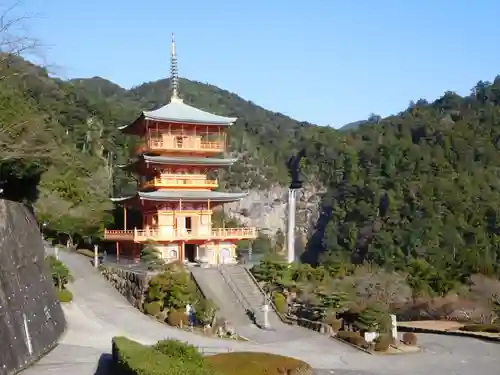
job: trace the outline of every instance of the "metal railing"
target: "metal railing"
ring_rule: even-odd
[[[283,323],[291,325],[297,325],[318,332],[324,331],[329,333],[328,324],[322,322],[309,320],[308,319],[287,315],[280,313],[276,306],[270,297],[270,304],[278,317]],[[259,290],[265,295],[266,293],[260,286],[258,282],[254,277],[249,268],[243,267]]]
[[[252,305],[245,296],[238,286],[224,268],[224,265],[218,265],[217,269],[225,282],[229,287],[237,299],[240,305],[245,311],[247,315],[249,314],[256,318],[255,310],[254,310]]]

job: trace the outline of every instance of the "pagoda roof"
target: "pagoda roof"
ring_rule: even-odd
[[[230,166],[234,164],[238,159],[234,158],[212,158],[204,157],[188,156],[184,157],[170,156],[158,156],[146,155],[144,154],[139,157],[127,165],[121,165],[118,167],[127,167],[137,163],[142,159],[146,162],[159,164],[170,165],[181,165],[204,166],[212,166],[219,167]]]
[[[131,124],[119,127],[119,130],[125,130],[128,128],[133,126],[139,119],[143,118],[147,120],[152,120],[170,122],[220,126],[228,126],[233,124],[238,119],[235,117],[225,117],[207,112],[186,104],[179,98],[172,98],[171,102],[153,111],[143,111],[140,117]]]
[[[126,197],[110,198],[114,202],[124,202],[137,197],[141,200],[158,201],[176,201],[180,200],[185,201],[200,201],[209,200],[215,202],[231,202],[238,201],[246,197],[249,193],[234,193],[211,191],[193,191],[171,190],[169,191],[161,190],[149,192],[139,192],[135,195]]]

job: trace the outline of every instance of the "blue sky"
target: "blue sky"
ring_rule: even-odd
[[[433,100],[449,89],[465,95],[478,80],[492,80],[500,71],[500,21],[500,0],[317,0],[255,0],[249,1],[183,0],[23,0],[23,8],[36,16],[29,21],[29,31],[44,41],[47,62],[59,67],[56,72],[66,78],[100,76],[127,88],[169,76],[170,34],[176,32],[180,76],[220,86],[273,111],[281,112],[299,120],[338,127],[346,123],[367,118],[371,112],[384,116],[403,110],[411,100],[422,98]]]

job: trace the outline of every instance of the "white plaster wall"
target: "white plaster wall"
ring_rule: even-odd
[[[163,259],[168,262],[174,261],[178,260],[180,255],[179,246],[176,244],[169,244],[165,245],[156,245],[156,248],[160,251],[162,258]]]

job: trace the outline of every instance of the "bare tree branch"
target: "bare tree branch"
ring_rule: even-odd
[[[35,57],[41,57],[40,51],[42,45],[40,41],[28,33],[26,22],[36,16],[27,14],[18,15],[17,11],[20,7],[22,1],[18,1],[13,4],[9,5],[0,4],[0,81],[14,75],[20,74],[11,69],[12,57],[25,57],[30,56]]]

